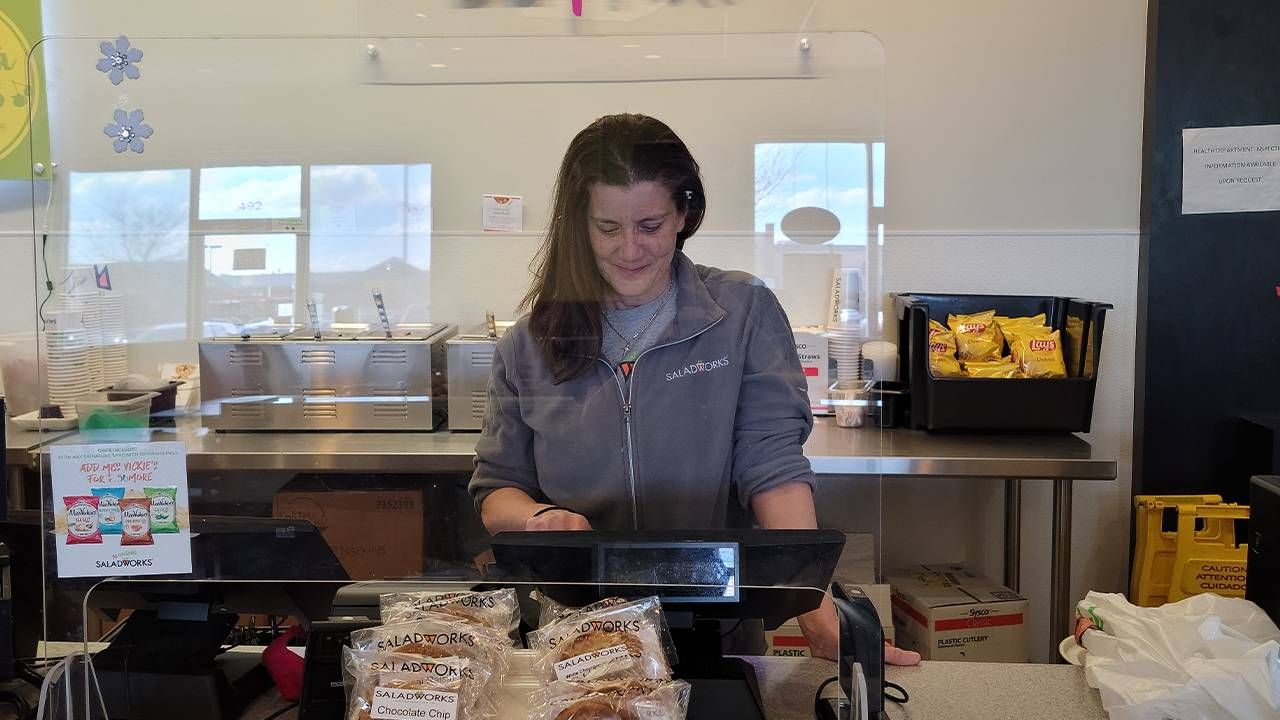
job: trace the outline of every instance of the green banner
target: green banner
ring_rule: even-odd
[[[0,179],[31,179],[33,161],[49,163],[49,133],[42,72],[39,63],[34,63],[29,76],[28,56],[34,43],[42,37],[40,0],[5,0],[0,7]]]

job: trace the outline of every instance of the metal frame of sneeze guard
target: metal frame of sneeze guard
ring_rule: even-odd
[[[348,283],[378,283],[390,312],[406,322],[444,322],[466,328],[483,319],[486,309],[516,306],[521,290],[504,279],[525,277],[560,150],[590,118],[625,108],[648,112],[672,124],[702,161],[715,210],[689,248],[697,263],[751,271],[773,287],[797,323],[822,321],[832,271],[851,264],[863,267],[866,316],[874,323],[881,296],[883,201],[866,200],[867,224],[847,227],[853,237],[815,245],[790,239],[773,223],[757,227],[758,206],[742,177],[754,172],[752,153],[769,144],[858,145],[866,159],[864,193],[872,195],[872,145],[883,142],[884,59],[878,41],[864,33],[813,31],[801,43],[795,32],[610,33],[469,37],[56,37],[41,41],[31,55],[46,77],[53,169],[33,179],[32,211],[39,315],[35,320],[34,385],[70,415],[79,397],[119,379],[122,369],[153,375],[183,364],[198,367],[197,344],[203,337],[271,327],[267,320],[299,325],[306,300],[346,297]],[[41,538],[44,555],[45,656],[71,642],[84,653],[99,646],[95,597],[122,588],[196,586],[264,590],[265,585],[335,587],[342,582],[304,562],[276,571],[179,581],[167,576],[96,579],[59,577],[54,547],[66,533],[46,453],[39,453]],[[471,208],[471,178],[441,176],[441,168],[497,167],[512,158],[538,171],[518,179],[525,194],[526,230],[502,235],[480,231]],[[189,516],[263,517],[273,514],[272,485],[233,467],[213,473],[191,472]],[[358,188],[334,185],[334,175],[379,178],[388,166],[400,171],[405,215],[426,214],[386,231],[363,224],[381,205],[360,206]],[[179,440],[188,433],[217,438],[201,418],[198,375],[180,390],[172,414],[151,419],[139,443]],[[392,248],[363,277],[339,278],[347,268],[333,247]],[[371,311],[324,300],[319,314],[326,325]],[[100,717],[85,679],[82,700],[58,717]],[[45,430],[46,442],[93,443],[72,423],[64,430]],[[495,53],[519,49],[522,64],[497,62]],[[252,170],[241,183],[226,181],[227,169]],[[117,83],[112,69],[124,62],[135,68]],[[478,145],[459,139],[482,130],[488,140]],[[644,87],[647,107],[634,106],[635,89]],[[383,111],[393,96],[397,111]]]

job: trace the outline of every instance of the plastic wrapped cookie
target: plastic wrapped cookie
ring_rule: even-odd
[[[671,660],[668,655],[669,642],[660,603],[656,596],[600,608],[583,609],[552,622],[529,635],[529,646],[538,653],[534,665],[534,672],[546,682],[556,681],[589,682],[613,679],[669,679],[671,675]]]
[[[511,588],[490,591],[470,591],[441,593],[423,592],[389,593],[380,596],[381,619],[385,624],[423,619],[429,613],[439,613],[482,625],[509,638],[515,638],[519,623],[520,611],[516,592]]]
[[[485,690],[490,678],[489,670],[480,663],[461,658],[427,658],[414,654],[343,649],[343,672],[347,698],[347,720],[386,720],[402,718],[435,718],[451,720],[476,720],[493,715],[492,705],[486,702]]]
[[[553,682],[536,692],[530,702],[529,720],[684,720],[687,711],[691,686],[682,681],[632,680],[591,683]]]

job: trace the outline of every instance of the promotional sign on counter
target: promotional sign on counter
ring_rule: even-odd
[[[185,445],[179,442],[59,445],[50,448],[58,577],[96,577],[191,573],[192,561]]]

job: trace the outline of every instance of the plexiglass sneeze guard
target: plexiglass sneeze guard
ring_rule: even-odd
[[[446,366],[446,339],[470,335],[493,313],[498,328],[520,315],[562,154],[577,131],[605,113],[634,112],[658,117],[682,136],[701,165],[709,212],[685,250],[694,263],[751,272],[776,293],[794,328],[825,447],[877,441],[873,427],[839,428],[827,412],[843,404],[861,426],[865,400],[855,392],[831,400],[829,387],[856,388],[863,373],[861,343],[883,337],[887,307],[880,281],[884,225],[883,52],[873,36],[852,32],[492,37],[94,37],[45,39],[32,54],[44,77],[54,170],[34,181],[32,213],[37,262],[36,375],[29,404],[59,406],[62,422],[44,421],[37,463],[45,576],[45,639],[89,645],[114,627],[94,595],[154,604],[147,596],[192,577],[220,598],[257,588],[277,600],[306,581],[333,592],[345,580],[470,577],[489,542],[466,492],[476,434],[459,430],[484,418],[484,390],[445,396],[460,368]],[[301,373],[338,362],[322,346],[384,331],[438,341],[426,364],[390,380],[374,352],[352,377],[294,392],[224,383],[201,341],[250,338],[265,345],[299,331],[319,339],[297,359]],[[820,475],[819,523],[853,533],[879,534],[879,489]],[[287,541],[302,527],[343,573],[310,556],[285,557],[252,538]],[[226,607],[260,628],[266,614],[308,623],[326,613],[253,608],[237,599]],[[131,400],[98,392],[121,382],[159,394]],[[874,580],[878,553],[864,534],[858,561]],[[346,403],[368,406],[368,412],[344,423]],[[220,362],[251,364],[255,358],[234,350]],[[151,532],[128,531],[145,510]],[[272,407],[288,405],[297,413],[277,422]]]

